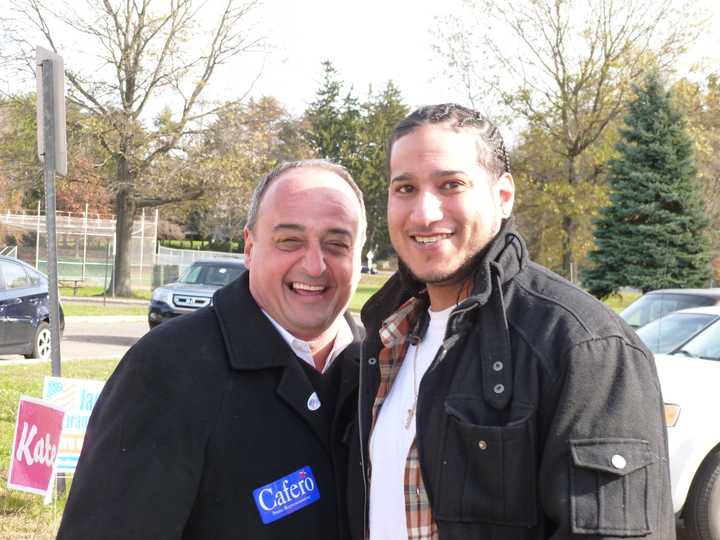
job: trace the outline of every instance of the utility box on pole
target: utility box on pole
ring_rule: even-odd
[[[62,57],[38,46],[36,55],[37,73],[37,90],[38,146],[39,158],[43,161],[45,187],[48,255],[48,279],[51,339],[52,376],[61,377],[59,313],[60,313],[59,301],[57,253],[56,218],[55,174],[67,175],[66,128],[64,81],[64,67]]]

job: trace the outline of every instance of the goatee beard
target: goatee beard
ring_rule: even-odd
[[[487,245],[465,261],[453,272],[446,274],[442,274],[438,272],[424,279],[416,275],[402,259],[398,256],[399,271],[412,290],[418,290],[423,288],[428,285],[449,286],[460,286],[460,290],[468,286],[472,290],[475,279],[475,275],[479,268],[482,261],[490,245]]]

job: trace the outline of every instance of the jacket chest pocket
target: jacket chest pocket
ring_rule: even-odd
[[[656,461],[646,440],[614,438],[571,440],[572,461],[570,474],[571,488],[572,531],[577,534],[608,535],[619,537],[645,536],[651,532],[650,522],[654,522],[657,513],[658,497],[656,483],[649,481],[657,475],[651,469]]]
[[[447,418],[446,434],[436,483],[438,487],[433,503],[436,518],[440,520],[467,522],[476,522],[520,526],[533,526],[537,523],[536,490],[536,455],[534,410],[528,406],[513,406],[513,414],[505,425],[487,425],[479,412],[487,408],[481,398],[474,397],[448,398],[445,403]]]

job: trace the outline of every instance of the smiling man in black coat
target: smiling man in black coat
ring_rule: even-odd
[[[608,308],[583,291],[529,259],[525,244],[511,221],[515,187],[499,130],[480,113],[452,103],[420,108],[400,122],[389,139],[388,231],[401,263],[400,270],[363,306],[362,317],[368,336],[363,349],[358,429],[350,461],[349,510],[355,539],[388,540],[562,540],[637,538],[671,540],[675,537],[662,400],[653,357],[632,330]]]
[[[361,250],[365,232],[365,214],[361,193],[345,169],[323,160],[283,163],[264,178],[253,195],[245,236],[246,274],[216,293],[212,306],[162,324],[139,341],[123,359],[105,387],[92,416],[58,536],[63,539],[318,539],[345,538],[347,525],[339,494],[344,493],[347,453],[342,439],[355,406],[350,396],[356,389],[359,332],[350,317],[343,314],[359,280]]]

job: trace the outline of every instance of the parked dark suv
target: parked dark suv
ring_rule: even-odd
[[[664,289],[648,292],[633,303],[620,313],[620,317],[634,328],[639,328],[672,312],[687,308],[707,306],[720,305],[720,288],[707,288],[705,289]]]
[[[49,359],[51,350],[51,335],[49,321],[48,292],[48,280],[45,276],[30,266],[14,258],[0,256],[0,354],[22,354],[28,358]],[[64,313],[60,307],[60,328],[62,333],[64,327]]]
[[[215,291],[237,278],[246,268],[241,259],[207,259],[194,262],[182,275],[179,280],[159,287],[153,291],[148,316],[148,323],[151,328],[170,318],[187,313],[210,304]]]

